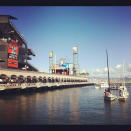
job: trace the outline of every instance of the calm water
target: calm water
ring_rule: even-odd
[[[92,86],[88,87],[78,88],[73,88],[58,90],[42,92],[41,93],[21,94],[17,95],[13,94],[5,96],[0,96],[0,125],[8,124],[25,124],[30,125],[30,124],[34,125],[37,124],[41,125],[54,124],[63,124],[61,125],[70,124],[82,124],[86,125],[91,124],[96,125],[113,124],[117,125],[122,124],[131,124],[131,87],[128,87],[128,92],[129,90],[130,95],[127,101],[125,102],[120,102],[117,100],[113,102],[104,102],[103,97],[103,93],[104,89],[96,89]],[[118,95],[118,91],[113,91],[114,93]]]

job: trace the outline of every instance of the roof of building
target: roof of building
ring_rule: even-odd
[[[19,19],[15,17],[10,15],[0,15],[0,17],[7,17],[8,19],[12,19],[16,20]]]
[[[16,39],[21,43],[23,43],[27,48],[27,43],[24,39],[22,35],[20,33],[12,23],[10,20],[11,19],[17,20],[17,18],[13,16],[9,15],[0,15],[0,35],[2,35],[8,38],[9,37],[13,37],[11,38]],[[35,53],[30,49],[28,49],[29,54],[35,56]],[[8,19],[8,21],[5,20]]]

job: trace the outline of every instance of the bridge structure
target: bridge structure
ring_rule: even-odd
[[[18,89],[33,89],[31,88],[40,89],[38,88],[51,89],[58,88],[60,89],[65,87],[66,88],[72,87],[87,86],[93,84],[89,82],[88,83],[88,78],[77,76],[65,75],[51,74],[43,72],[29,71],[18,70],[8,69],[2,69],[1,67],[0,72],[0,91]]]

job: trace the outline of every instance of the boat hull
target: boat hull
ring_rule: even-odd
[[[104,100],[111,101],[115,100],[116,99],[115,95],[114,97],[104,96]]]
[[[96,90],[97,89],[101,88],[99,86],[95,86]]]
[[[118,100],[121,101],[126,101],[128,97],[120,97],[119,95]]]

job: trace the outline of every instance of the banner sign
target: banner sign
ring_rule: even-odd
[[[60,65],[60,67],[71,68],[72,68],[72,64],[66,63],[68,64]]]
[[[18,45],[15,43],[8,43],[8,67],[11,67],[18,68]]]

